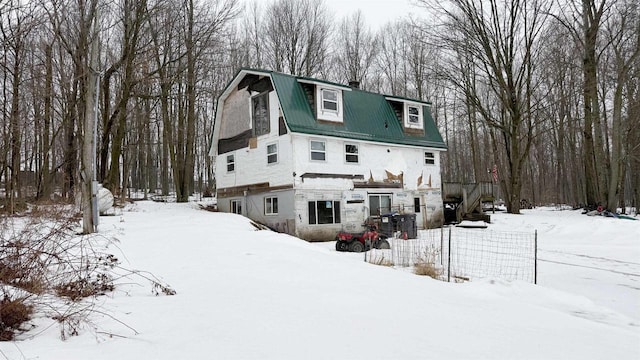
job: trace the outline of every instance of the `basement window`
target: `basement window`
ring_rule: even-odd
[[[337,224],[341,222],[340,213],[340,201],[308,201],[309,224],[313,225],[316,224]]]
[[[230,207],[231,213],[238,214],[242,215],[242,201],[240,200],[230,200]]]
[[[277,215],[278,213],[278,198],[276,197],[265,197],[264,207],[264,211],[265,215]]]

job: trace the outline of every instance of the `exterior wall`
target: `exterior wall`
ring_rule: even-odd
[[[296,174],[296,188],[305,188],[309,187],[298,177],[305,173],[352,174],[364,175],[364,181],[372,177],[375,182],[382,182],[388,178],[387,172],[396,175],[403,174],[403,189],[408,190],[428,189],[441,187],[440,167],[440,158],[438,150],[388,144],[369,143],[329,137],[311,136],[300,134],[292,134],[294,170]],[[324,141],[326,145],[326,161],[315,161],[310,158],[310,140]],[[347,163],[345,159],[345,144],[358,144],[359,158],[359,164]],[[434,153],[435,161],[434,165],[425,165],[424,160],[425,150]]]
[[[440,158],[438,150],[395,145],[360,142],[328,137],[308,136],[295,133],[292,137],[295,179],[295,206],[299,216],[296,220],[296,235],[307,240],[332,240],[338,231],[360,231],[370,212],[369,195],[376,194],[390,195],[392,210],[404,213],[418,213],[417,220],[419,229],[440,226],[443,221],[443,208],[441,194]],[[308,201],[341,200],[341,224],[313,225],[308,224]],[[310,140],[325,141],[326,161],[315,161],[310,158]],[[302,175],[310,173],[319,174],[360,175],[362,180],[355,179],[355,183],[374,182],[370,187],[354,187],[354,180],[348,177],[320,178],[309,178]],[[347,163],[345,159],[345,144],[356,144],[358,148],[359,163]],[[435,164],[425,164],[425,151],[433,152]],[[420,199],[420,209],[415,212],[414,203],[416,197]],[[385,182],[391,186],[384,187]]]
[[[294,206],[294,192],[291,188],[290,190],[285,190],[266,192],[255,194],[250,194],[239,196],[218,198],[218,210],[225,212],[231,212],[230,203],[233,199],[241,201],[242,207],[242,215],[262,224],[266,225],[277,231],[294,235],[296,234],[296,214]],[[265,215],[265,197],[276,197],[278,200],[278,213],[273,215]]]
[[[238,91],[236,87],[229,95],[224,102],[221,120],[220,123],[220,138],[228,138],[239,134],[251,128],[250,99],[250,94],[245,90]]]
[[[269,182],[270,186],[279,186],[292,184],[293,163],[292,165],[290,134],[279,136],[278,121],[280,114],[280,109],[275,92],[271,91],[269,95],[270,127],[270,133],[256,138],[254,143],[248,147],[218,155],[216,159],[216,185],[220,189],[265,182]],[[274,143],[278,144],[278,163],[267,164],[267,146]],[[231,154],[235,155],[235,171],[227,172],[226,156]],[[250,110],[250,98],[247,98],[244,106]],[[249,118],[248,123],[251,124],[251,113],[240,113]],[[231,121],[237,117],[227,117],[223,114],[222,118]],[[236,121],[244,123],[245,119],[240,118]],[[249,128],[240,129],[239,133],[248,129]],[[225,125],[221,124],[224,130]]]

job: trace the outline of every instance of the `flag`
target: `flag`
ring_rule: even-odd
[[[494,164],[493,168],[492,169],[492,174],[493,182],[496,183],[498,182],[498,176],[497,165]]]

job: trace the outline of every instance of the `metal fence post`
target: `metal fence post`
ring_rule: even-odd
[[[440,258],[441,266],[445,265],[444,264],[443,256],[443,252],[444,248],[443,249],[444,241],[444,226],[442,226],[441,229],[441,241],[440,254]]]
[[[537,229],[535,230],[534,241],[534,284],[537,284],[537,256],[538,258],[537,249]]]
[[[448,248],[448,263],[447,278],[447,282],[450,282],[451,261],[451,226],[449,229]]]

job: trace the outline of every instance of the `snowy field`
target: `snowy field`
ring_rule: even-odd
[[[99,233],[119,239],[112,250],[128,268],[150,271],[177,290],[176,296],[153,296],[147,283],[123,279],[114,293],[98,298],[98,310],[104,314],[91,319],[95,327],[85,327],[80,335],[61,342],[59,327],[51,320],[42,317],[32,321],[36,328],[20,336],[21,341],[0,343],[0,359],[377,359],[640,359],[640,221],[585,216],[575,211],[556,211],[550,208],[523,211],[523,215],[494,214],[489,229],[505,231],[539,231],[539,285],[495,279],[481,279],[459,284],[442,282],[397,269],[364,263],[360,254],[336,253],[331,243],[312,244],[281,234],[256,230],[244,217],[201,210],[194,204],[138,202],[110,217],[100,217]]]

